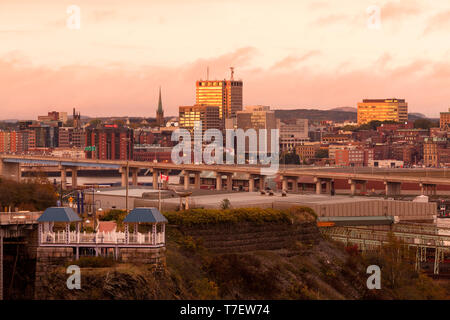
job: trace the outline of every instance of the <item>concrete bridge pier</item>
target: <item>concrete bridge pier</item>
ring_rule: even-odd
[[[139,168],[131,168],[132,176],[132,186],[137,186],[138,184],[138,176]]]
[[[59,166],[60,172],[61,184],[61,188],[64,190],[68,189],[67,188],[67,168],[64,166]]]
[[[322,183],[321,179],[315,177],[314,180],[314,181],[316,185],[316,194],[321,194],[322,190]]]
[[[282,190],[283,192],[287,192],[288,190],[288,178],[285,176],[281,176],[282,184]]]
[[[127,171],[128,171],[126,167],[123,167],[119,168],[119,173],[121,173],[121,185],[122,187],[126,187],[128,183],[128,176]]]
[[[201,183],[200,172],[194,172],[194,183],[195,189],[200,189],[201,187]]]
[[[188,190],[190,185],[190,172],[186,170],[182,170],[182,172],[181,172],[183,176],[184,184],[184,190]]]
[[[216,190],[222,190],[222,173],[218,172],[216,172]]]
[[[78,167],[71,167],[72,175],[72,189],[78,188],[77,187],[77,181]]]
[[[289,191],[289,182],[291,182],[292,188],[291,186],[291,191],[295,193],[298,192],[298,177],[282,176],[281,175],[282,183],[282,191],[286,191],[285,192]]]
[[[297,177],[293,177],[292,180],[292,192],[297,193],[298,193],[299,189],[298,188],[298,182],[299,178]]]
[[[225,181],[227,181],[226,185],[227,191],[232,191],[233,189],[233,182],[232,175],[234,174],[230,173],[228,173],[226,174],[227,180]]]
[[[260,191],[263,191],[265,188],[265,176],[262,175],[258,178],[260,179],[259,182],[260,186],[259,187]]]
[[[152,185],[154,190],[157,190],[158,188],[158,170],[154,169],[152,169],[152,179],[153,177]]]
[[[384,182],[385,186],[385,190],[386,196],[396,196],[401,194],[401,182],[396,182],[386,181]]]
[[[356,193],[358,183],[361,187],[361,191],[362,193],[366,193],[367,191],[367,181],[363,180],[361,180],[349,179],[348,182],[350,185],[350,192],[351,196],[354,196]]]
[[[0,162],[0,177],[8,180],[12,180],[17,182],[21,182],[20,181],[21,176],[20,163],[12,163],[1,161]]]
[[[249,181],[249,192],[254,192],[254,181],[255,183],[254,176],[253,178],[250,174]]]
[[[315,177],[314,180],[314,181],[316,184],[316,194],[321,194],[322,192],[322,185],[325,181],[326,187],[325,185],[326,192],[327,194],[331,194],[331,187],[333,179],[327,178],[319,178]]]
[[[168,181],[164,180],[163,182],[162,180],[162,188],[165,190],[169,189],[168,188]],[[164,175],[169,176],[169,174],[170,170],[163,170],[162,173]]]

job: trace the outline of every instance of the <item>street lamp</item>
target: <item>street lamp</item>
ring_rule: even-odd
[[[94,232],[96,232],[96,227],[97,221],[96,216],[95,199],[95,192],[100,193],[100,191],[99,190],[95,190],[95,186],[93,186],[92,189],[92,208],[94,219]]]
[[[129,185],[128,181],[129,177],[129,161],[131,157],[131,149],[133,146],[128,145],[127,148],[128,148],[128,152],[126,166],[126,211],[128,215],[128,201]],[[131,141],[131,138],[122,138],[124,141],[129,142]]]

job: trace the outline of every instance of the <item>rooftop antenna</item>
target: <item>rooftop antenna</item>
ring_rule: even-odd
[[[209,66],[207,66],[207,75],[206,80],[209,80]]]
[[[231,80],[234,80],[234,67],[230,67],[231,73]]]

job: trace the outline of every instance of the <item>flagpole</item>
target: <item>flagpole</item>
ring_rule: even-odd
[[[160,183],[157,184],[159,185],[158,186],[159,200],[158,204],[159,208],[160,213],[161,211],[161,185],[159,184],[162,183],[162,177],[160,172]]]

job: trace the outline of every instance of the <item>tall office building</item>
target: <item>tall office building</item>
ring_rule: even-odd
[[[219,107],[217,106],[197,105],[192,106],[179,106],[179,127],[186,129],[193,132],[195,125],[195,121],[200,121],[202,125],[202,133],[209,129],[223,129],[223,122],[220,118]]]
[[[196,82],[196,104],[198,105],[219,106],[219,115],[222,120],[230,117],[235,117],[237,111],[241,111],[243,107],[243,82],[240,80],[233,80],[233,69],[231,75],[231,80],[207,80],[205,81],[201,80]]]
[[[254,129],[258,135],[259,140],[259,129],[266,129],[267,131],[266,144],[267,142],[267,151],[271,152],[271,129],[277,129],[277,122],[274,111],[271,111],[269,106],[246,106],[245,111],[238,111],[236,115],[236,125],[238,129],[242,129],[245,131],[249,129]]]
[[[85,145],[89,147],[95,147],[95,151],[87,151],[86,154],[87,158],[91,159],[110,160],[132,160],[133,156],[134,134],[132,129],[125,127],[120,127],[114,124],[115,125],[105,125],[102,127],[94,127],[92,126],[87,128],[85,138],[86,140]]]
[[[408,119],[408,106],[404,99],[365,99],[357,105],[357,111],[358,125],[364,124],[374,120],[383,121],[387,121],[406,122]]]

